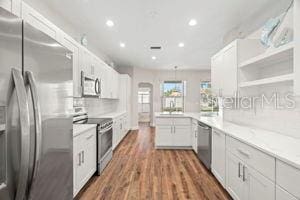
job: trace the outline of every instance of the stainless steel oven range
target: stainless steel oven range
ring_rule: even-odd
[[[73,118],[73,123],[80,124],[97,124],[97,174],[100,175],[112,158],[113,154],[112,148],[113,132],[113,120],[110,118],[89,118],[86,112],[82,109],[78,112],[79,111],[75,109],[76,113]]]

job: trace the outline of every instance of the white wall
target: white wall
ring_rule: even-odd
[[[156,70],[151,70],[139,68],[133,68],[132,85],[132,105],[138,105],[138,83],[151,83],[153,86],[153,112],[160,112],[161,110],[160,84],[166,80],[174,80],[175,75],[174,71]],[[207,70],[203,71],[188,70],[186,71],[177,71],[177,79],[187,81],[187,88],[185,102],[185,112],[200,112],[200,82],[210,80],[210,71]],[[138,110],[137,106],[132,106],[132,127],[137,128],[138,126]]]

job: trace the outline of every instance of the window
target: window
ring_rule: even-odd
[[[200,103],[201,111],[204,112],[217,112],[219,111],[218,102],[217,98],[212,94],[211,83],[208,81],[204,81],[206,82],[201,82],[200,87],[200,96],[201,94]]]
[[[163,83],[162,90],[162,111],[165,112],[183,112],[184,110],[184,82],[182,81],[166,81]]]
[[[150,111],[150,92],[148,91],[139,91],[138,94],[138,109],[139,113],[149,113]]]

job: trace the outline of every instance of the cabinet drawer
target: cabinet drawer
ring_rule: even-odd
[[[250,166],[252,167],[261,173],[265,176],[274,181],[275,181],[275,158],[264,153],[231,137],[228,137],[226,148],[235,155],[237,156]]]
[[[96,128],[91,128],[93,129],[88,130],[85,132],[75,137],[76,139],[77,137],[79,141],[83,143],[87,142],[88,140],[92,139],[92,137],[96,136]],[[95,138],[94,139],[95,141]]]
[[[159,125],[173,125],[173,118],[156,118],[156,124]]]
[[[299,190],[300,182],[300,169],[298,169],[283,162],[279,160],[276,160],[276,183],[288,192],[297,197],[298,198],[300,198],[300,188]]]
[[[191,125],[191,119],[189,118],[173,118],[173,121],[174,125],[177,125],[175,126],[180,125]]]
[[[280,187],[278,186],[276,186],[276,200],[297,200],[294,196],[290,194],[286,191]]]

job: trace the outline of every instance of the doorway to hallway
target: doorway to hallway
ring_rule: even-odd
[[[138,118],[139,126],[151,126],[152,122],[153,104],[152,99],[152,90],[153,88],[152,84],[148,83],[141,83],[139,84],[138,97]]]

